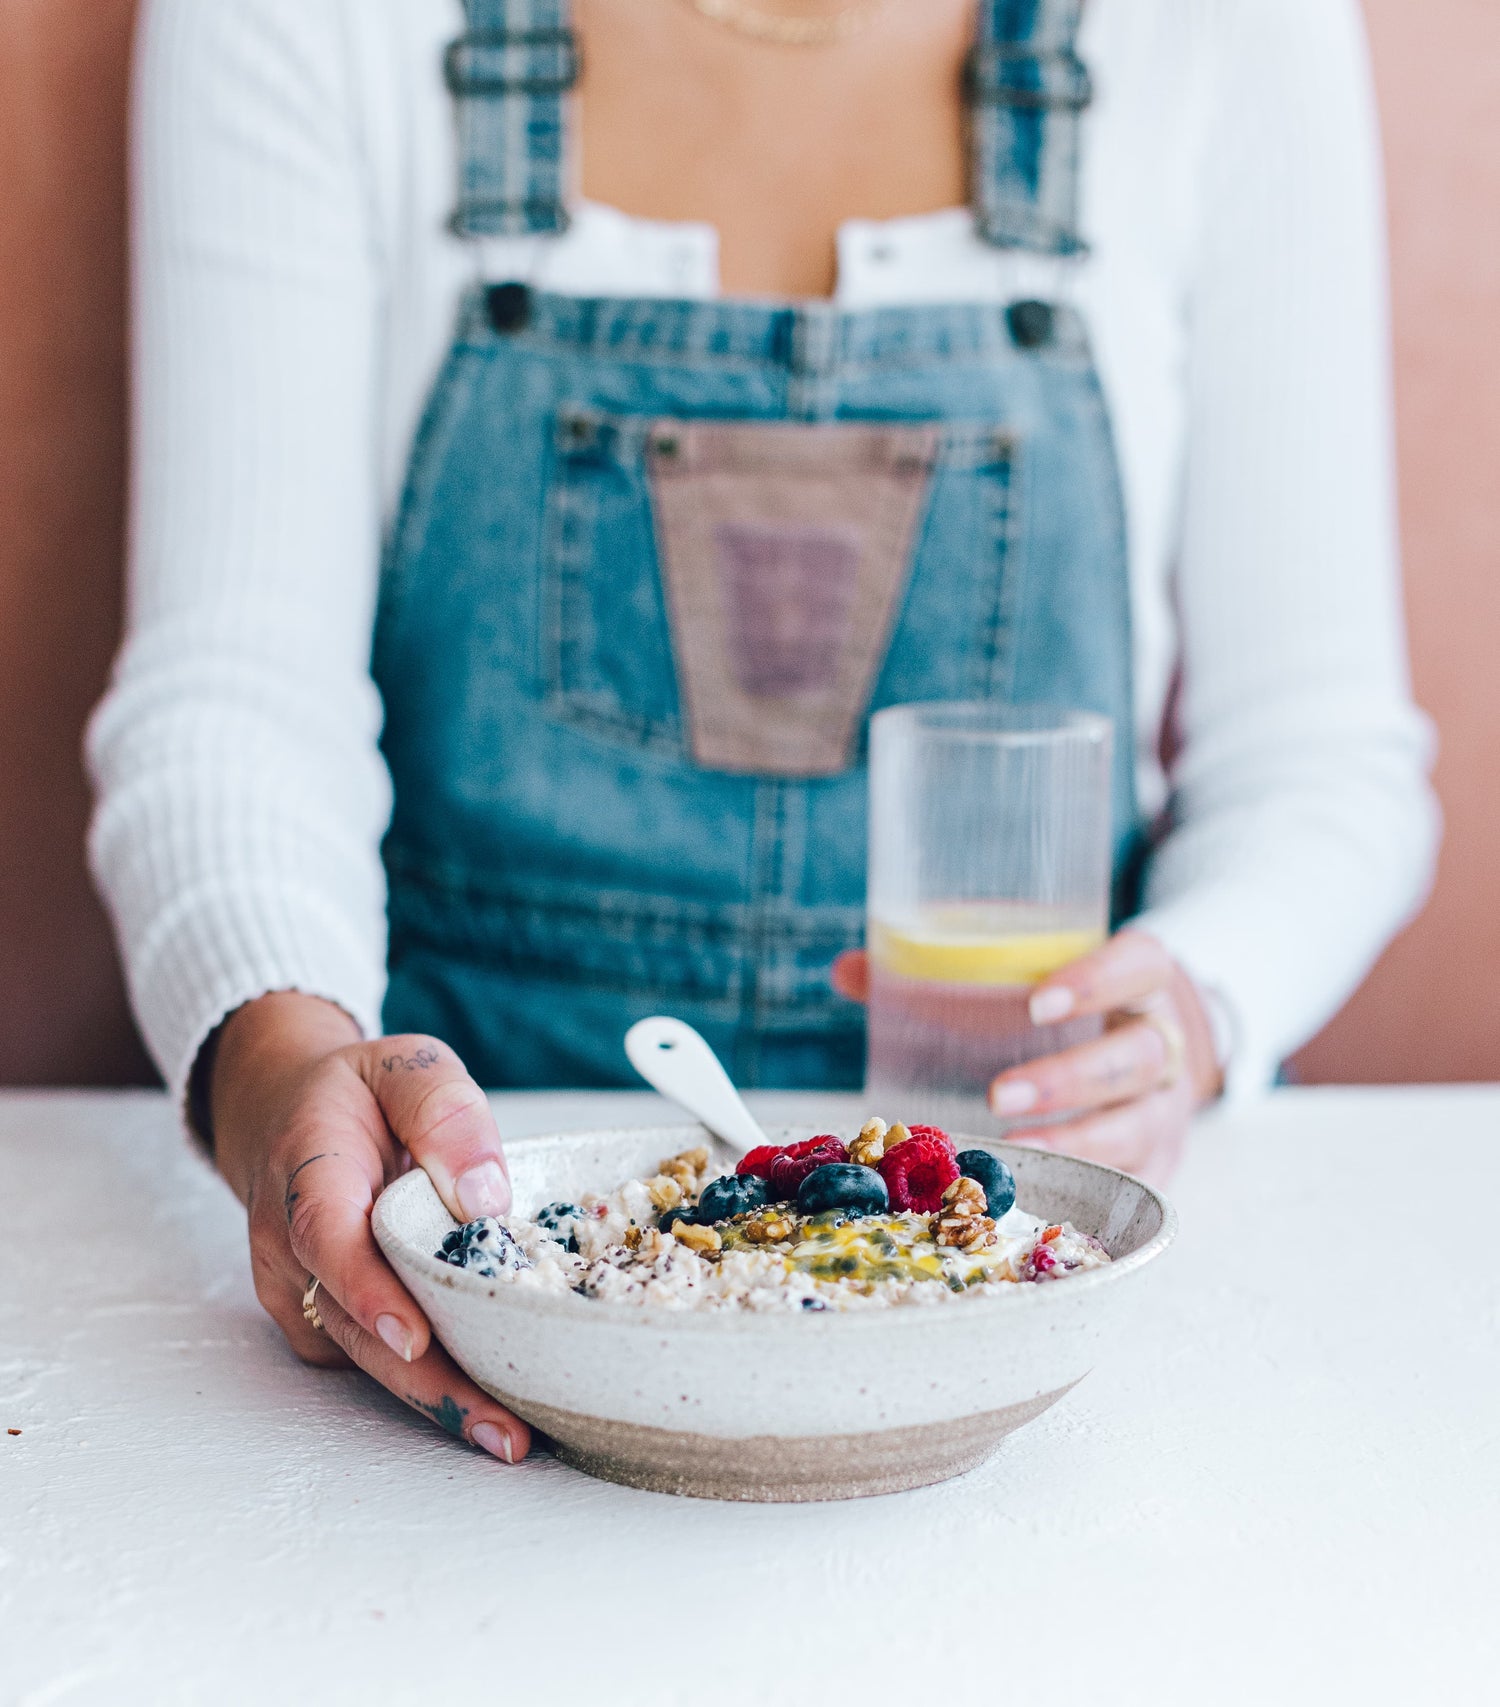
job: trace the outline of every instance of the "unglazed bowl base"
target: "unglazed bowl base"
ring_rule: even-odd
[[[550,1437],[558,1460],[599,1479],[661,1493],[720,1500],[769,1503],[811,1502],[855,1499],[928,1486],[961,1475],[990,1458],[1005,1437],[1050,1409],[1076,1382],[1030,1400],[953,1421],[858,1434],[792,1437],[760,1436],[736,1439],[601,1420],[496,1392],[492,1394]]]
[[[698,1497],[760,1502],[846,1499],[923,1486],[958,1475],[983,1461],[1005,1436],[1046,1410],[1105,1355],[1130,1355],[1122,1328],[1143,1295],[1138,1275],[1170,1244],[1176,1226],[1171,1207],[1150,1188],[1108,1168],[1050,1152],[988,1144],[1013,1167],[1024,1206],[1050,1221],[1068,1221],[1103,1241],[1114,1261],[1056,1282],[1001,1287],[991,1294],[910,1306],[842,1312],[671,1309],[588,1299],[572,1292],[547,1292],[453,1267],[435,1254],[455,1224],[425,1174],[415,1169],[393,1182],[376,1203],[371,1223],[380,1245],[457,1364],[475,1381],[555,1441],[562,1461],[607,1481]],[[662,1158],[708,1140],[700,1127],[672,1125],[524,1139],[509,1148],[517,1214],[650,1174]],[[770,1134],[781,1143],[814,1135],[810,1126]],[[714,1159],[727,1172],[735,1158],[720,1147]]]

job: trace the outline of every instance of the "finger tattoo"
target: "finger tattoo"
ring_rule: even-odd
[[[467,1408],[459,1406],[451,1395],[445,1394],[439,1403],[424,1402],[412,1394],[407,1394],[407,1403],[427,1415],[448,1433],[457,1438],[463,1438],[463,1419],[468,1413]]]
[[[423,1046],[408,1058],[397,1054],[383,1058],[381,1063],[383,1070],[390,1072],[398,1070],[411,1071],[424,1071],[437,1064],[440,1058],[436,1050]]]
[[[295,1208],[302,1194],[295,1188],[295,1182],[298,1176],[306,1167],[319,1160],[340,1154],[339,1153],[320,1153],[306,1159],[297,1166],[289,1177],[284,1196],[284,1207],[287,1224],[291,1225]]]

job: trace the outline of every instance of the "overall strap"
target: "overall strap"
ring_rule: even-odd
[[[979,236],[992,245],[1059,255],[1079,254],[1087,248],[1077,230],[1081,119],[1093,96],[1091,79],[1075,49],[1084,0],[980,0],[977,41],[968,61],[966,84],[970,103],[972,198]]]
[[[468,30],[447,49],[444,74],[457,106],[460,159],[460,192],[451,227],[462,236],[505,236],[560,232],[567,227],[567,134],[565,97],[577,80],[580,56],[569,23],[569,0],[465,0]]]

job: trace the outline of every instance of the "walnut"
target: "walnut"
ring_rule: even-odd
[[[883,1149],[887,1152],[910,1139],[911,1133],[908,1127],[902,1122],[896,1122],[886,1130]]]
[[[639,1248],[644,1230],[639,1226],[633,1223],[625,1231],[623,1237],[623,1244],[628,1250],[635,1251]]]
[[[872,1168],[877,1166],[886,1149],[888,1128],[885,1122],[877,1117],[867,1121],[849,1148],[851,1162]]]
[[[714,1227],[679,1221],[673,1227],[672,1234],[680,1243],[701,1255],[719,1251],[722,1247],[722,1238]]]
[[[684,1191],[678,1181],[664,1173],[660,1173],[645,1183],[650,1199],[654,1207],[660,1211],[678,1206],[683,1201]]]
[[[961,1175],[946,1188],[942,1201],[944,1205],[965,1205],[967,1212],[973,1213],[974,1208],[983,1213],[987,1203],[985,1192],[979,1182],[971,1177]]]
[[[983,1215],[971,1219],[942,1222],[940,1231],[935,1235],[937,1244],[954,1247],[965,1251],[980,1250],[993,1246],[999,1241],[993,1220]]]
[[[666,1177],[678,1185],[682,1198],[697,1196],[704,1185],[709,1163],[709,1153],[706,1148],[696,1147],[659,1162],[658,1177]]]
[[[966,1250],[982,1249],[997,1242],[995,1223],[986,1213],[986,1198],[982,1187],[973,1179],[962,1176],[948,1187],[943,1196],[942,1205],[929,1224],[931,1234],[938,1245]]]
[[[771,1210],[751,1218],[744,1226],[746,1236],[752,1243],[763,1244],[776,1243],[786,1239],[792,1234],[793,1222],[790,1216],[781,1211]]]
[[[695,1194],[697,1187],[695,1174],[691,1168],[674,1158],[663,1160],[655,1180],[663,1180],[675,1185],[682,1199]]]

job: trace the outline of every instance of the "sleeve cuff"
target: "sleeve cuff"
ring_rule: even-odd
[[[173,909],[154,940],[129,957],[133,968],[132,995],[144,1038],[179,1109],[185,1112],[189,1079],[200,1050],[225,1018],[246,1003],[270,992],[293,991],[329,1001],[349,1014],[366,1038],[380,1035],[385,979],[383,935],[373,944],[320,897],[238,887],[233,893],[201,894]]]
[[[1148,910],[1131,921],[1131,927],[1156,937],[1193,980],[1205,1002],[1224,1079],[1223,1104],[1240,1105],[1257,1100],[1276,1085],[1286,1051],[1274,989],[1267,989],[1255,956],[1236,940],[1239,933],[1224,922],[1234,904],[1228,898],[1200,895]]]

